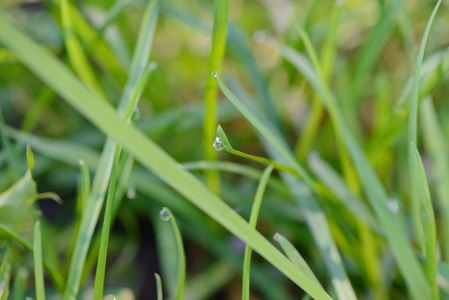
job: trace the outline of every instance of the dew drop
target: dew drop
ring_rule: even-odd
[[[127,198],[130,199],[134,199],[136,195],[136,192],[134,188],[130,188],[127,193]]]
[[[275,233],[273,237],[273,238],[275,241],[279,241],[279,234],[277,233]]]
[[[256,31],[253,35],[253,38],[256,43],[264,43],[266,41],[267,37],[267,35],[265,31],[259,30],[260,31]]]
[[[138,107],[136,107],[132,115],[133,122],[134,121],[135,121],[139,120],[141,116],[140,111]]]
[[[170,215],[169,215],[168,211],[167,211],[164,209],[161,210],[159,215],[160,215],[161,220],[166,221],[168,221],[170,219]]]
[[[219,137],[216,137],[215,142],[214,140],[213,147],[218,151],[222,151],[224,149],[224,145],[222,141]]]
[[[216,71],[212,73],[212,75],[215,79],[217,76],[217,72]]]

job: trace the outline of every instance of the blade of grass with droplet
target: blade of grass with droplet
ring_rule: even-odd
[[[13,300],[20,300],[24,299],[24,297],[26,290],[26,282],[29,276],[29,274],[26,268],[22,267],[21,267],[17,270],[16,275],[14,281],[13,292],[13,296],[14,294]]]
[[[412,86],[410,110],[408,128],[408,136],[407,143],[417,144],[417,128],[419,88],[420,84],[420,76],[426,45],[431,27],[435,16],[441,3],[441,0],[436,5],[428,22],[424,33],[416,60]],[[419,246],[424,250],[425,239],[423,231],[421,204],[416,192],[415,178],[418,174],[414,174],[415,166],[414,167],[415,153],[413,152],[413,148],[409,148],[408,157],[409,155],[409,167],[408,165],[409,174],[411,206],[411,213],[416,237]]]
[[[232,154],[249,159],[254,161],[259,162],[265,165],[272,165],[277,169],[281,171],[285,171],[297,176],[299,175],[294,169],[281,163],[270,160],[270,159],[247,154],[243,152],[235,150],[231,145],[224,131],[221,126],[222,125],[218,125],[217,129],[216,134],[221,140],[226,151]]]
[[[155,274],[156,285],[157,293],[157,300],[163,300],[163,292],[161,280],[160,276],[156,273]]]
[[[214,0],[214,23],[212,31],[212,41],[211,50],[208,63],[208,75],[212,74],[214,72],[221,72],[223,60],[226,45],[229,9],[229,0]],[[204,105],[203,142],[206,160],[217,160],[217,153],[211,146],[211,144],[215,138],[215,129],[217,126],[217,85],[215,80],[209,76],[207,77]],[[218,195],[220,192],[220,178],[219,173],[215,170],[206,170],[206,178],[207,186]]]
[[[64,290],[65,283],[62,276],[48,261],[44,259],[43,261],[43,265],[50,279],[53,283],[57,290],[62,293]],[[33,254],[33,246],[31,245],[16,233],[8,228],[0,224],[0,232],[11,238],[23,246],[27,250]]]
[[[301,255],[289,241],[282,235],[278,233],[276,233],[274,237],[274,238],[280,245],[284,252],[290,260],[293,263],[300,269],[304,271],[307,275],[319,285],[321,286],[321,284],[302,256]]]
[[[274,167],[273,165],[269,165],[264,171],[259,182],[250,215],[249,223],[252,228],[256,229],[257,221],[264,193],[269,179]],[[250,276],[251,258],[252,250],[250,246],[246,245],[244,255],[244,259],[242,277],[242,300],[249,300],[250,296]]]
[[[62,25],[63,30],[64,34],[64,39],[69,59],[75,71],[84,83],[98,95],[104,99],[104,94],[102,89],[96,77],[94,72],[89,63],[87,58],[84,54],[82,47],[79,42],[75,34],[71,13],[71,11],[68,4],[69,0],[61,0],[60,5]]]
[[[449,185],[447,184],[449,181],[449,161],[447,155],[447,146],[444,135],[438,122],[438,118],[431,98],[423,100],[420,106],[420,116],[422,120],[421,125],[424,146],[430,158],[433,174],[433,184],[435,188],[437,201],[438,206],[442,215],[440,221],[442,226],[440,244],[441,244],[443,260],[448,261],[449,259]]]
[[[427,279],[432,291],[432,299],[439,300],[439,296],[437,280],[437,271],[436,228],[435,219],[428,184],[420,155],[415,145],[411,142],[412,161],[413,173],[410,173],[414,180],[410,183],[416,185],[418,191],[420,203],[422,206],[421,218],[423,226],[424,238],[424,247],[426,259],[426,271]]]
[[[251,228],[242,218],[212,193],[197,179],[166,153],[150,139],[120,118],[118,114],[114,112],[113,108],[88,91],[72,73],[40,46],[33,42],[12,24],[4,13],[0,10],[0,39],[7,48],[13,50],[23,63],[60,94],[62,98],[72,105],[104,132],[122,143],[135,157],[139,161],[159,177],[226,228],[249,244],[261,255],[304,290],[316,298],[321,299],[330,299],[326,292],[320,288],[304,274],[298,270],[269,242],[259,233]]]
[[[40,227],[40,223],[38,220],[35,224],[34,229],[33,251],[34,263],[35,285],[36,291],[36,296],[37,300],[45,300],[44,274],[43,274],[42,251],[41,232]]]
[[[324,259],[330,273],[335,288],[341,299],[355,299],[356,297],[343,265],[334,241],[330,233],[326,218],[312,192],[315,190],[315,186],[311,178],[298,162],[286,144],[274,130],[267,119],[263,119],[255,115],[257,108],[250,109],[237,98],[217,76],[216,78],[223,93],[261,134],[267,142],[271,155],[275,156],[277,160],[281,159],[293,167],[300,176],[304,182],[300,181],[298,178],[284,172],[284,179],[289,186],[292,193],[301,207],[302,210],[306,211],[305,215],[310,229],[314,237]],[[335,259],[329,255],[329,249],[330,247],[338,259]]]
[[[175,237],[176,242],[177,262],[177,276],[176,293],[174,298],[178,300],[182,300],[184,297],[184,292],[186,272],[186,261],[185,257],[184,248],[181,235],[175,218],[173,214],[170,209],[164,207],[160,214],[164,213],[163,212],[167,214],[167,220],[171,223],[172,227]]]

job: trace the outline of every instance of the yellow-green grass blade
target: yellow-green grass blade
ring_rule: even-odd
[[[291,243],[291,242],[282,235],[278,233],[276,233],[273,238],[278,242],[286,255],[295,265],[296,266],[300,269],[304,271],[307,275],[319,285],[321,286],[321,284],[318,280],[316,276],[310,268],[302,256],[297,250]]]
[[[320,288],[302,272],[298,270],[269,242],[259,233],[253,229],[235,212],[212,193],[199,181],[151,140],[119,117],[112,107],[88,91],[71,72],[45,50],[27,37],[10,22],[8,17],[0,11],[0,39],[7,48],[13,50],[23,63],[27,66],[40,78],[50,86],[77,110],[107,134],[121,142],[135,157],[140,162],[177,191],[238,237],[247,243],[273,265],[308,293],[318,299],[330,299],[326,292]]]
[[[42,257],[42,240],[40,227],[40,223],[38,220],[35,224],[34,229],[33,251],[34,263],[35,285],[36,291],[36,296],[37,300],[45,300],[45,294],[44,279]]]
[[[219,139],[218,144],[222,143],[225,150],[230,153],[238,156],[242,157],[267,165],[273,165],[277,169],[281,171],[285,171],[290,173],[296,176],[300,175],[292,168],[288,166],[281,163],[270,160],[270,159],[247,154],[243,152],[235,150],[231,145],[224,131],[220,125],[218,125],[216,134]],[[216,147],[221,147],[220,145]]]
[[[104,94],[92,68],[91,67],[87,57],[86,57],[82,48],[75,34],[75,29],[73,23],[73,19],[69,5],[69,0],[61,0],[60,5],[62,24],[64,35],[64,39],[69,59],[75,71],[84,83],[93,91],[100,97],[104,98]]]
[[[182,300],[184,297],[184,292],[186,273],[186,261],[182,239],[176,220],[171,210],[164,206],[160,213],[160,218],[164,221],[168,221],[171,223],[176,242],[177,262],[177,278],[175,298],[177,300]]]
[[[31,172],[33,170],[35,161],[34,160],[34,155],[31,149],[31,147],[29,141],[27,141],[26,150],[26,155],[28,168],[30,171]]]
[[[250,215],[249,223],[252,228],[256,229],[257,221],[263,197],[269,178],[274,167],[273,165],[269,165],[265,170],[260,180],[256,193]],[[246,245],[244,254],[244,258],[242,278],[242,300],[250,300],[250,278],[251,258],[252,250],[250,246]]]
[[[214,72],[220,72],[222,68],[223,59],[225,51],[227,35],[229,8],[229,0],[214,0],[214,23],[212,31],[212,42],[208,65],[208,75]],[[203,130],[203,142],[206,160],[217,160],[217,154],[211,146],[211,144],[215,138],[215,129],[217,126],[217,114],[216,110],[217,104],[217,84],[215,80],[209,76],[207,76],[205,95],[205,104]],[[220,192],[220,178],[219,173],[215,170],[206,170],[206,176],[207,186],[218,195]]]
[[[437,279],[437,270],[436,229],[435,218],[434,214],[427,180],[420,154],[413,143],[411,143],[412,161],[413,173],[414,181],[412,183],[416,185],[420,202],[422,206],[422,221],[424,237],[424,251],[426,258],[426,271],[427,279],[432,291],[432,299],[436,300],[439,299],[439,295]]]
[[[53,283],[57,290],[62,293],[64,290],[65,283],[63,277],[44,257],[43,261],[43,265],[50,279]],[[0,224],[0,232],[5,235],[14,240],[23,246],[27,250],[31,253],[34,253],[33,246],[30,244],[16,233],[10,229]]]
[[[120,150],[115,152],[114,160],[109,183],[106,200],[106,204],[103,225],[101,236],[100,250],[99,250],[96,273],[95,277],[94,290],[94,300],[101,300],[103,297],[103,293],[105,277],[106,267],[106,262],[108,247],[110,230],[111,226],[111,218],[114,195],[115,195],[115,186],[117,173],[117,169],[118,163],[120,156]]]
[[[449,161],[447,155],[447,144],[438,120],[431,97],[424,100],[420,106],[420,116],[422,120],[421,125],[424,146],[429,156],[433,174],[433,185],[435,189],[438,207],[439,207],[442,218],[440,220],[442,226],[440,242],[442,249],[443,260],[447,262],[449,259],[449,185],[447,184],[449,181]]]
[[[256,107],[251,107],[251,109],[241,102],[217,76],[216,78],[221,89],[225,95],[230,101],[248,120],[260,133],[266,141],[267,147],[271,156],[274,156],[276,160],[282,160],[287,164],[294,168],[303,181],[298,178],[287,173],[281,173],[295,199],[303,210],[310,229],[319,248],[330,273],[331,279],[338,294],[340,299],[356,299],[355,293],[348,278],[334,241],[330,233],[329,227],[326,218],[314,196],[312,191],[316,191],[315,186],[310,176],[297,161],[294,155],[289,149],[285,142],[275,130],[270,126],[270,122],[255,114],[259,111]],[[328,253],[333,252],[332,256]]]
[[[156,286],[157,292],[157,300],[163,300],[163,292],[161,279],[159,275],[160,274],[155,273]]]

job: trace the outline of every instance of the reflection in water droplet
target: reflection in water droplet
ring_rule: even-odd
[[[212,75],[214,78],[217,77],[217,72],[216,71],[212,73]]]
[[[275,233],[273,237],[274,240],[277,241],[279,240],[279,234],[277,233]]]
[[[166,221],[168,221],[170,219],[170,215],[169,215],[168,211],[167,211],[164,209],[160,211],[160,216],[161,220]]]
[[[256,31],[253,35],[253,38],[256,43],[264,43],[266,41],[267,37],[267,35],[265,31],[259,30],[260,31]]]
[[[127,194],[127,198],[132,199],[134,199],[136,195],[136,193],[135,189],[131,187],[128,191]]]
[[[222,141],[219,137],[216,137],[215,142],[214,140],[213,147],[218,151],[222,151],[224,149],[224,145]]]

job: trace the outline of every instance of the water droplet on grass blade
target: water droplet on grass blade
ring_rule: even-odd
[[[216,71],[212,73],[212,75],[214,78],[217,77],[217,72]]]
[[[214,140],[213,147],[218,151],[222,151],[224,149],[224,145],[222,141],[219,137],[216,137],[215,142]]]
[[[266,41],[267,37],[267,35],[265,31],[259,30],[260,31],[256,31],[253,35],[253,38],[256,43],[264,43]]]
[[[161,219],[161,220],[166,221],[168,221],[170,218],[170,214],[169,216],[168,210],[167,212],[164,208],[163,210],[161,210],[159,214]]]
[[[136,192],[134,188],[130,188],[127,193],[127,198],[132,199],[134,199],[136,195]]]
[[[273,237],[274,240],[277,241],[279,240],[279,234],[277,233],[275,233]]]

